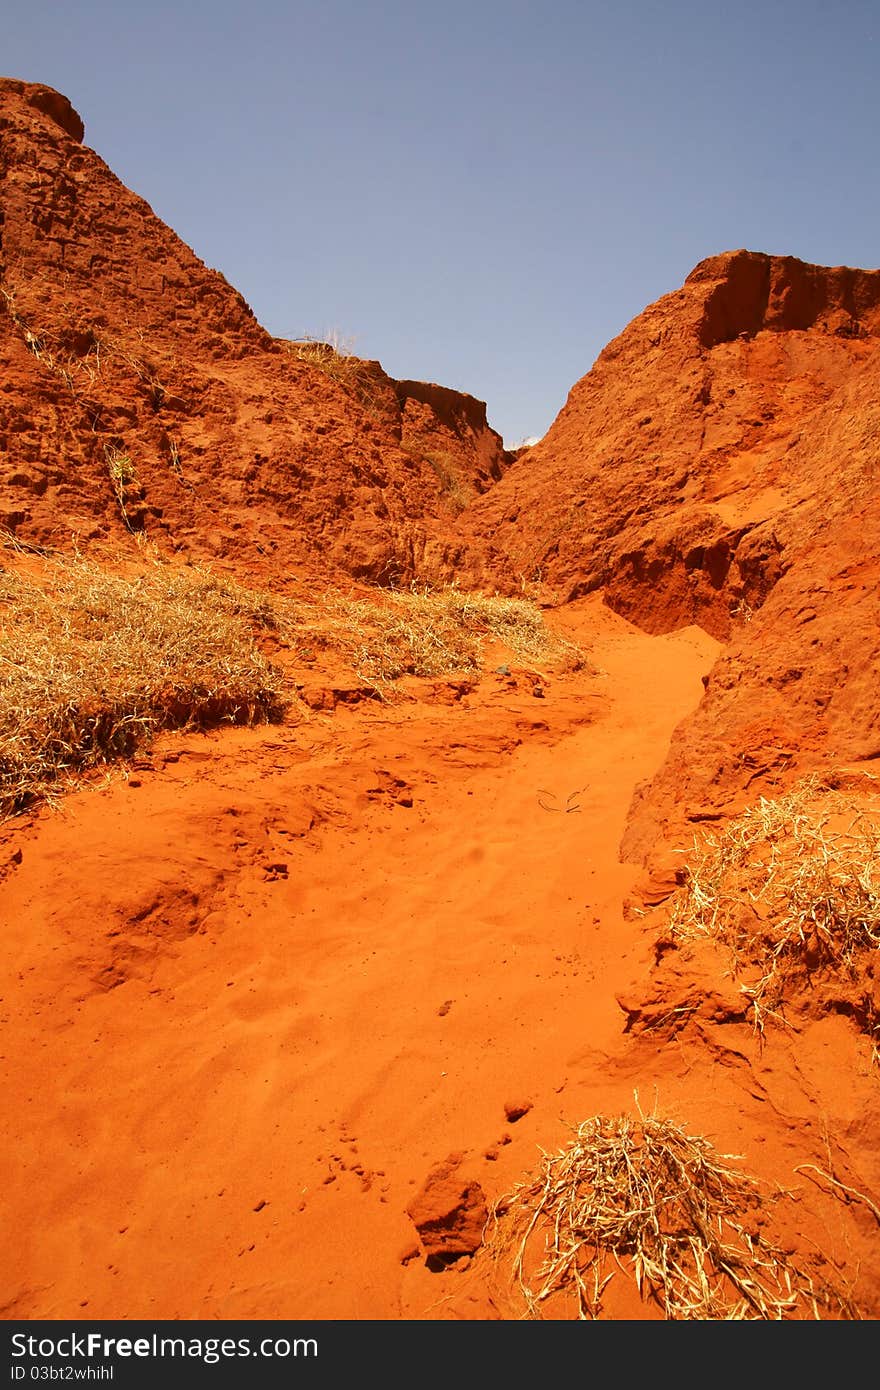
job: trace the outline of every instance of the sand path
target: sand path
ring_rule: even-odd
[[[7,826],[0,847],[4,1006],[3,1086],[14,1130],[3,1171],[6,1257],[0,1299],[7,1317],[230,1317],[415,1318],[438,1316],[451,1274],[433,1275],[413,1253],[415,1233],[405,1209],[434,1163],[460,1150],[490,1200],[521,1173],[564,1121],[569,1080],[620,1045],[622,1016],[614,995],[646,964],[644,939],[620,911],[635,870],[617,862],[617,847],[634,785],[660,765],[674,725],[696,704],[717,645],[696,628],[650,639],[591,600],[563,615],[602,672],[552,679],[544,700],[534,698],[530,679],[489,675],[470,695],[440,688],[433,703],[339,709],[298,726],[168,738],[129,777],[69,797],[60,814],[45,812]],[[533,1106],[515,1125],[506,1122],[504,1103],[520,1098]]]

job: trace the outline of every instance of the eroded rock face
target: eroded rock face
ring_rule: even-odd
[[[41,84],[24,82],[18,79],[0,77],[0,97],[7,94],[20,98],[34,109],[45,114],[69,136],[78,143],[82,143],[84,136],[84,123],[67,98],[53,89]]]
[[[470,513],[471,524],[505,552],[508,564],[572,597],[600,588],[609,606],[653,634],[695,622],[729,645],[710,674],[700,708],[676,731],[665,767],[636,794],[622,848],[624,858],[647,861],[662,840],[687,846],[696,827],[779,788],[805,771],[880,757],[880,604],[880,501],[880,271],[816,267],[796,260],[741,251],[711,258],[697,266],[681,289],[650,306],[602,353],[592,371],[576,385],[552,429]]]
[[[391,381],[378,365],[303,353],[293,344],[272,340],[225,277],[207,267],[83,142],[83,125],[65,97],[47,88],[6,78],[0,84],[0,364],[4,387],[0,401],[0,527],[28,544],[60,546],[109,540],[116,546],[143,532],[165,549],[247,563],[250,575],[313,567],[386,582],[450,575],[458,557],[454,526],[461,505],[498,478],[509,461],[479,402],[441,388]]]
[[[815,330],[845,338],[862,338],[877,333],[878,292],[876,272],[844,267],[831,268],[807,264],[795,258],[772,256],[744,251],[704,259],[686,279],[686,286],[709,286],[699,327],[699,342],[706,350],[722,343],[754,336],[763,331],[787,333]]]
[[[812,417],[831,402],[880,344],[880,272],[816,267],[792,259],[739,251],[711,258],[698,266],[681,288],[646,309],[603,351],[592,370],[573,387],[565,406],[545,438],[515,463],[502,482],[474,507],[468,524],[494,546],[499,559],[528,579],[540,579],[565,598],[603,588],[607,604],[649,632],[661,633],[695,621],[724,641],[733,631],[732,612],[758,609],[791,562],[786,549],[792,518],[819,481],[799,444]]]
[[[733,638],[708,677],[706,692],[696,712],[677,729],[664,768],[635,797],[622,849],[626,857],[643,860],[659,838],[685,840],[710,809],[731,815],[762,794],[773,794],[805,772],[874,763],[880,756],[880,501],[876,481],[880,456],[880,353],[875,351],[813,419],[789,452],[789,467],[803,498],[773,524],[787,556],[785,573],[748,621],[738,621]]]

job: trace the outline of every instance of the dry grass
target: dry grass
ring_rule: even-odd
[[[130,531],[134,528],[127,508],[129,489],[137,486],[137,473],[130,456],[117,445],[107,443],[104,450],[111,485],[125,525]]]
[[[294,358],[320,371],[368,410],[374,410],[380,405],[382,392],[380,381],[373,367],[353,354],[349,348],[339,340],[332,342],[309,339],[287,341],[286,348]]]
[[[458,515],[474,501],[478,494],[474,484],[453,454],[447,451],[427,450],[416,442],[401,442],[400,449],[421,466],[427,465],[433,473],[447,503]]]
[[[753,977],[742,987],[752,1002],[756,1029],[763,1031],[767,1017],[779,1017],[784,1000],[818,972],[835,975],[844,983],[858,986],[868,954],[880,947],[880,805],[875,797],[857,800],[817,777],[809,777],[778,799],[760,801],[718,833],[708,833],[696,846],[687,868],[687,881],[673,906],[669,927],[676,939],[713,938],[729,948],[735,973]],[[862,1022],[877,1040],[880,1035],[880,1021],[867,994]]]
[[[410,453],[415,457],[423,459],[433,471],[442,491],[455,511],[459,513],[467,508],[477,495],[476,489],[470,481],[464,476],[453,455],[447,452],[421,452],[409,448]]]
[[[328,593],[309,617],[300,606],[297,615],[300,642],[312,638],[316,645],[331,645],[342,651],[358,675],[382,694],[390,694],[393,682],[406,675],[427,677],[480,671],[486,642],[499,642],[517,657],[530,663],[552,663],[576,670],[584,663],[578,647],[546,628],[540,608],[531,601],[464,592],[451,585],[441,589],[415,588],[408,591],[380,591],[367,599]]]
[[[110,574],[83,560],[54,560],[36,578],[9,570],[0,577],[0,814],[8,815],[49,792],[72,773],[130,754],[161,728],[253,723],[276,717],[282,708],[282,679],[255,648],[252,629],[261,616],[245,593],[202,572],[173,572],[156,565],[132,579]]]
[[[122,362],[134,373],[155,410],[159,410],[171,395],[166,385],[159,378],[155,349],[145,344],[142,333],[135,331],[128,335],[129,341],[124,342],[106,334],[73,309],[67,322],[36,327],[33,318],[20,313],[15,292],[0,288],[0,309],[4,309],[31,353],[43,366],[60,377],[75,396],[92,387],[102,375],[105,365],[111,362]],[[131,342],[139,344],[143,352],[132,351]],[[170,369],[171,364],[166,354],[163,371]]]
[[[540,609],[525,601],[463,593],[454,588],[401,592],[378,591],[362,598],[333,591],[310,599],[256,593],[200,568],[175,569],[154,559],[127,578],[83,559],[47,558],[41,566],[0,571],[0,816],[10,814],[62,787],[72,774],[131,754],[161,729],[259,722],[279,718],[292,701],[292,685],[257,649],[261,633],[294,663],[300,654],[324,651],[334,665],[344,664],[383,698],[394,696],[394,682],[403,674],[426,677],[479,672],[486,641],[498,640],[524,659],[581,664],[577,649],[545,628]],[[124,497],[128,460],[114,456],[107,463]]]
[[[667,1319],[732,1319],[773,1320],[820,1317],[814,1285],[779,1248],[767,1242],[756,1219],[766,1208],[757,1181],[732,1165],[732,1156],[718,1154],[705,1138],[692,1136],[671,1121],[640,1114],[594,1117],[575,1128],[573,1141],[557,1154],[545,1155],[539,1172],[497,1203],[489,1244],[495,1257],[511,1263],[515,1282],[525,1301],[526,1317],[565,1316],[591,1320],[601,1315],[603,1292],[616,1273],[633,1280],[642,1299],[659,1305]]]

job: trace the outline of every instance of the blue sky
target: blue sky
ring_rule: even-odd
[[[48,83],[68,95],[86,123],[86,142],[206,260],[239,288],[269,331],[282,336],[336,334],[362,356],[377,357],[392,375],[439,381],[487,400],[490,420],[510,444],[543,433],[602,347],[646,304],[679,285],[699,259],[740,245],[828,264],[879,266],[880,4],[875,0],[740,3],[453,0],[196,3],[27,0],[4,13],[0,65],[4,74]]]

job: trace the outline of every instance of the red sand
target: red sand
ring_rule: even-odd
[[[716,644],[697,629],[650,639],[592,601],[566,613],[603,674],[560,677],[539,702],[529,679],[493,675],[457,702],[339,710],[298,727],[167,738],[129,778],[84,791],[4,832],[3,861],[22,851],[0,887],[6,993],[4,1094],[20,1126],[4,1195],[15,1224],[2,1287],[6,1316],[401,1318],[433,1317],[461,1271],[433,1275],[419,1258],[400,1264],[417,1242],[405,1209],[434,1162],[462,1149],[488,1195],[498,1195],[560,1132],[560,1120],[578,1121],[599,1060],[621,1049],[623,1016],[613,997],[648,962],[641,932],[619,910],[635,871],[618,863],[616,849],[634,782],[656,769],[674,725],[697,699]],[[534,1108],[512,1125],[503,1108],[510,1097],[526,1097]],[[482,1155],[508,1136],[493,1162]],[[612,1088],[626,1101],[630,1080]]]
[[[854,1274],[861,1299],[877,1298],[870,1259],[860,1277],[857,1260],[877,1244],[870,1211],[826,1196],[792,1169],[800,1162],[828,1163],[824,1128],[834,1133],[836,1172],[857,1187],[878,1180],[876,1152],[857,1152],[857,1170],[842,1163],[876,1119],[877,1096],[866,1048],[842,1019],[820,1021],[794,1041],[780,1033],[760,1059],[747,1025],[725,1024],[654,1042],[627,1036],[616,994],[649,989],[653,934],[620,907],[637,871],[618,862],[617,848],[633,787],[661,763],[674,725],[694,707],[718,645],[698,629],[647,637],[591,598],[561,614],[601,672],[555,678],[540,702],[528,677],[488,675],[471,695],[436,689],[429,703],[343,707],[298,726],[167,738],[131,772],[5,828],[0,895],[5,960],[4,1092],[18,1131],[3,1189],[15,1236],[7,1239],[2,1301],[6,1317],[482,1318],[518,1316],[482,1255],[431,1273],[406,1210],[433,1166],[456,1152],[491,1204],[588,1115],[656,1105],[769,1179],[799,1188],[796,1243],[818,1241]],[[652,1317],[621,1290],[608,1316]],[[834,1080],[843,1066],[852,1078],[846,1093]],[[530,1108],[512,1123],[505,1114],[512,1104]]]

